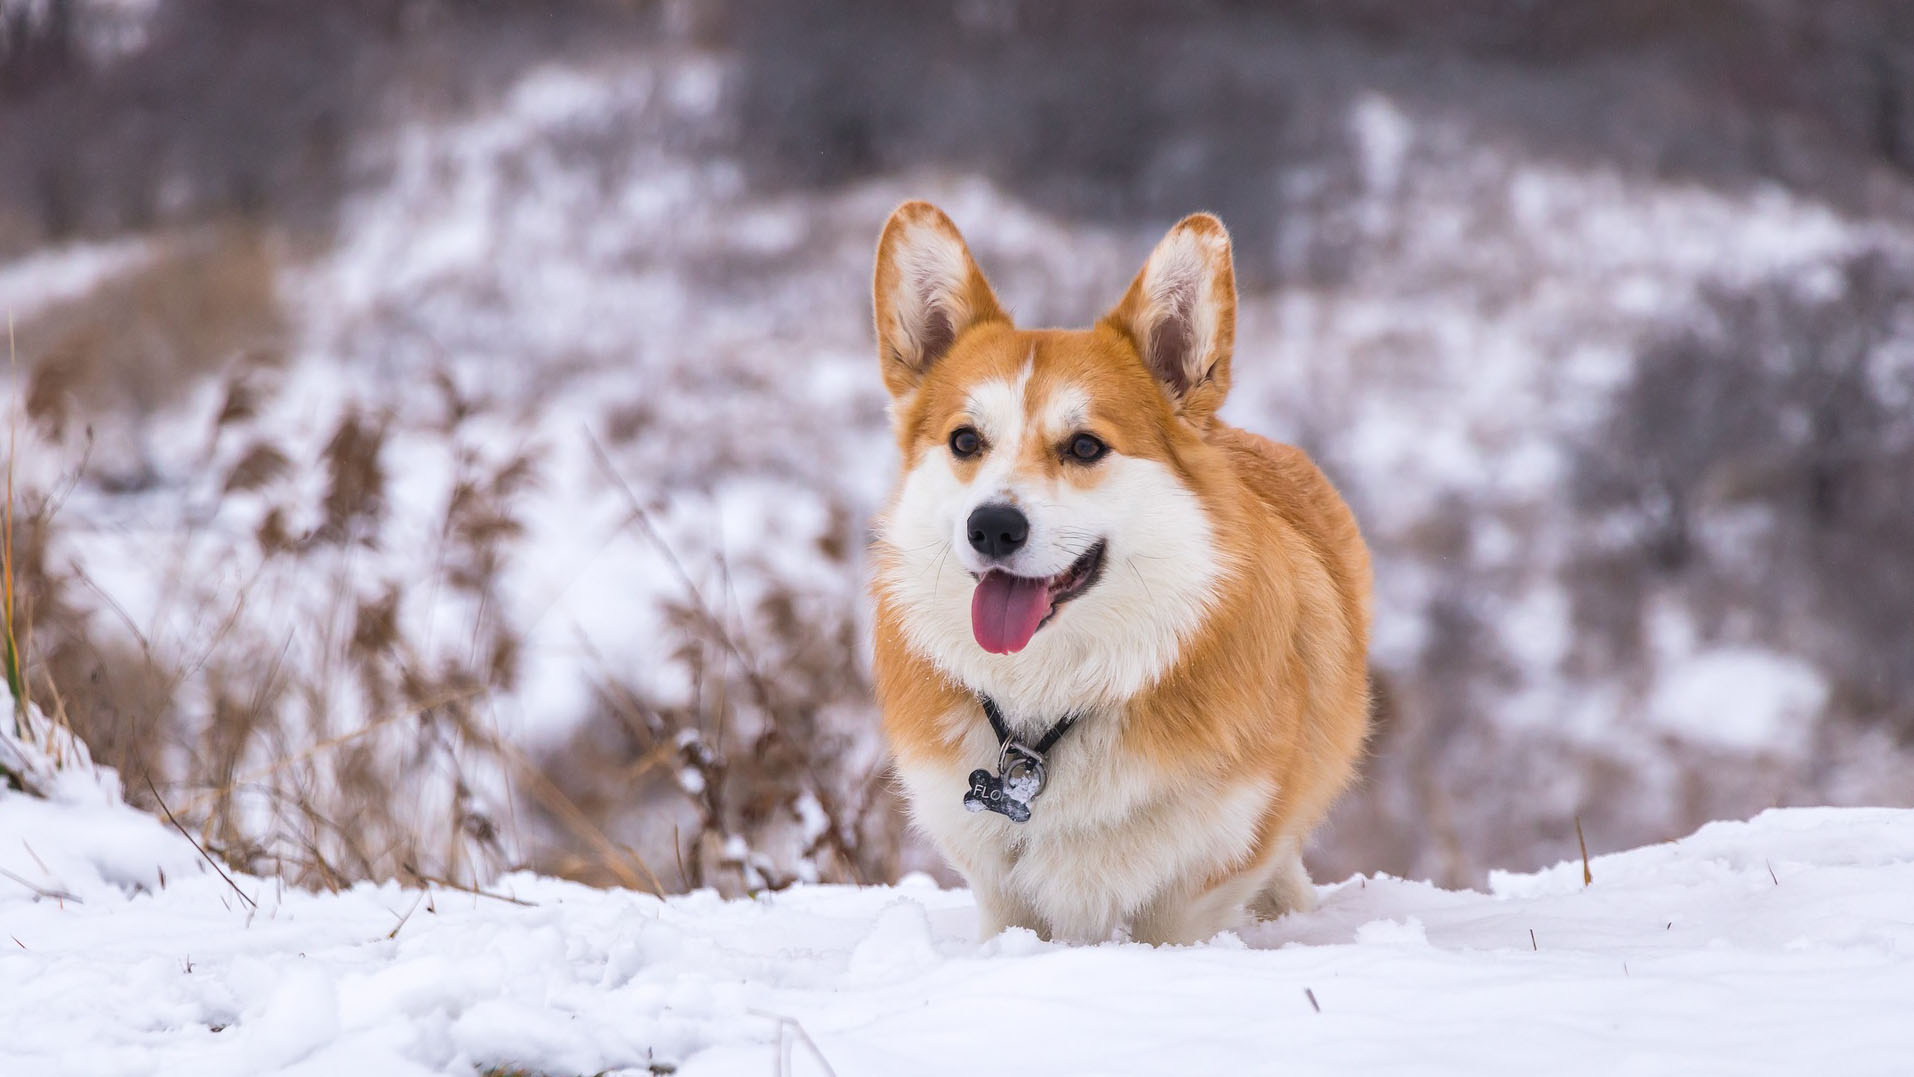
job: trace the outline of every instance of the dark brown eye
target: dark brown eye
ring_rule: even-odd
[[[962,427],[952,433],[948,442],[952,453],[959,458],[967,458],[973,456],[981,450],[982,442],[979,434],[972,428]]]
[[[1068,448],[1069,457],[1079,462],[1087,463],[1096,461],[1106,454],[1108,450],[1106,445],[1096,437],[1086,434],[1078,434],[1070,442]]]

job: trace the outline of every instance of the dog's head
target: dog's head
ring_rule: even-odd
[[[1211,215],[1193,215],[1170,229],[1117,305],[1089,330],[1020,331],[1012,325],[950,219],[928,203],[910,202],[894,211],[878,244],[874,288],[877,341],[903,464],[899,489],[878,530],[878,588],[914,648],[972,687],[1030,698],[1043,686],[1100,698],[1127,697],[1161,676],[1207,611],[1224,568],[1204,495],[1202,434],[1228,390],[1235,298],[1228,233]]]

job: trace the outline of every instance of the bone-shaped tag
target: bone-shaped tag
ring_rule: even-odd
[[[1004,815],[1013,822],[1026,822],[1031,816],[1030,804],[1014,795],[1025,787],[1025,782],[1012,782],[1016,789],[1008,787],[1003,779],[980,767],[969,775],[969,788],[963,799],[964,807],[971,812],[990,811]]]

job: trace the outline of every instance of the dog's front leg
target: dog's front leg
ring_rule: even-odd
[[[1029,929],[1046,941],[1052,936],[1049,926],[1028,900],[1014,890],[1000,877],[971,876],[971,886],[979,914],[979,929],[978,938],[980,942],[994,938],[1008,928],[1017,927]]]
[[[1250,904],[1250,911],[1260,919],[1269,920],[1293,913],[1305,913],[1313,911],[1318,906],[1318,896],[1300,856],[1300,842],[1290,841],[1277,860],[1260,893]]]
[[[1204,891],[1196,891],[1183,887],[1175,887],[1158,896],[1132,920],[1131,936],[1136,941],[1154,945],[1178,944],[1187,945],[1206,941],[1222,931],[1242,927],[1248,918],[1243,906],[1256,892],[1257,877],[1244,872]]]

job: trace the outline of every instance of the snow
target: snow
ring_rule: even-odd
[[[1809,663],[1789,657],[1747,648],[1717,648],[1686,658],[1665,672],[1650,702],[1651,718],[1665,728],[1696,741],[1743,750],[1799,750],[1827,698],[1827,684]]]
[[[1383,234],[1392,222],[1392,208],[1389,204],[1401,187],[1404,164],[1413,139],[1412,126],[1408,118],[1384,96],[1370,92],[1355,103],[1349,117],[1350,134],[1354,143],[1367,197],[1358,210],[1365,230],[1371,234]]]
[[[152,244],[140,238],[103,243],[79,243],[45,250],[0,263],[0,317],[19,317],[51,305],[83,296],[107,280],[140,268],[152,257]]]
[[[1189,947],[1051,945],[1021,930],[978,942],[970,896],[912,875],[895,887],[806,886],[729,902],[706,891],[669,899],[510,874],[483,893],[364,884],[340,893],[308,893],[237,873],[230,884],[178,832],[118,802],[113,776],[66,769],[48,799],[0,790],[0,941],[9,951],[0,985],[0,1072],[46,1074],[468,1074],[505,1063],[545,1074],[760,1074],[767,1072],[861,1074],[970,1074],[980,1069],[1109,1074],[1315,1072],[1346,1068],[1485,1073],[1901,1072],[1914,1041],[1914,916],[1914,810],[1790,809],[1708,826],[1682,840],[1594,859],[1587,887],[1579,860],[1533,874],[1493,874],[1488,894],[1376,876],[1321,887],[1322,908]]]

